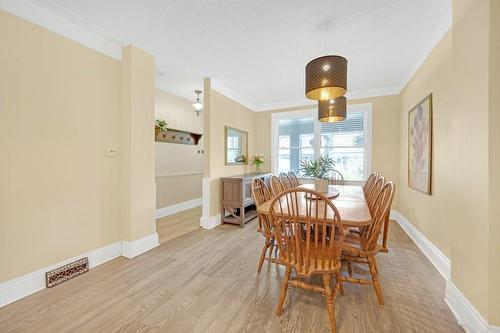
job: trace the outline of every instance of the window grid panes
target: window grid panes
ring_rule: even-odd
[[[365,141],[366,112],[348,112],[345,121],[334,123],[321,123],[314,118],[306,117],[302,118],[278,119],[278,172],[286,172],[290,170],[299,173],[300,161],[310,160],[320,156],[332,156],[336,164],[336,169],[341,172],[346,180],[363,180],[365,172],[365,159],[366,153],[364,145]],[[319,140],[315,140],[315,135],[319,136]]]

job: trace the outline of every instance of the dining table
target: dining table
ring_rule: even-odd
[[[328,196],[338,211],[344,227],[361,227],[369,225],[371,223],[372,219],[370,212],[363,190],[361,186],[345,185],[329,185]],[[258,206],[257,209],[258,214],[268,216],[270,212],[271,207],[270,207],[274,199],[271,199]],[[298,197],[299,213],[300,215],[305,214],[308,199],[305,195]],[[303,184],[298,187],[313,190],[314,190],[314,184]],[[328,210],[327,218],[333,218],[333,210]],[[278,205],[275,205],[276,210]]]

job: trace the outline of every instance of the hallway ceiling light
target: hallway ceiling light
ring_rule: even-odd
[[[346,119],[346,97],[338,97],[340,98],[330,100],[322,101],[318,101],[318,120],[322,122],[337,122],[342,121]]]
[[[201,101],[200,100],[200,94],[203,92],[200,90],[195,90],[195,92],[197,95],[196,101],[192,104],[193,107],[195,111],[197,116],[199,116],[204,107]]]

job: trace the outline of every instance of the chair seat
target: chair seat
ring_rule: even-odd
[[[332,272],[340,270],[341,265],[340,261],[336,260],[328,260],[326,251],[320,248],[311,247],[310,258],[309,263],[304,262],[301,264],[292,259],[292,260],[286,258],[286,253],[280,253],[280,261],[291,267],[295,268],[297,275],[302,276],[309,276],[322,273],[328,272]],[[339,256],[336,256],[328,250],[330,258],[335,258]],[[293,258],[294,256],[293,251],[289,254]]]

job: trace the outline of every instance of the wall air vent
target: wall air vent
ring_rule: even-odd
[[[89,266],[88,257],[83,258],[78,260],[55,269],[48,272],[46,272],[46,286],[49,288],[53,287],[73,278],[89,271]]]

